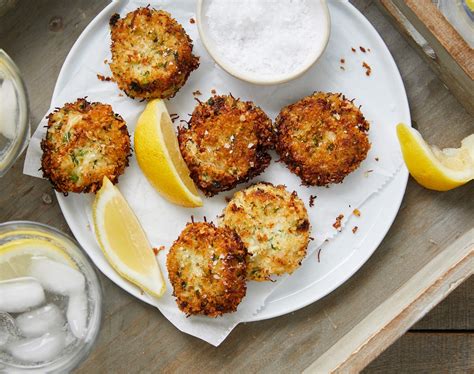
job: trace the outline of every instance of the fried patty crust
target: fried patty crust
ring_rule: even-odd
[[[201,223],[189,223],[172,246],[167,257],[167,267],[170,279],[179,309],[188,315],[204,315],[212,317],[216,317],[229,312],[234,312],[246,293],[246,250],[240,239],[234,231],[227,228],[219,228],[210,223],[199,222]]]
[[[267,151],[273,148],[275,137],[272,122],[262,110],[249,101],[242,101],[230,95],[215,96],[204,102],[198,104],[194,110],[187,128],[181,127],[178,131],[178,138],[181,152],[190,172],[191,177],[199,188],[208,196],[212,196],[220,192],[232,189],[239,183],[243,183],[259,174],[269,165],[271,158]]]
[[[236,192],[224,211],[221,223],[237,232],[244,244],[248,252],[247,267],[247,278],[251,280],[262,281],[270,280],[271,275],[281,275],[287,273],[291,273],[298,268],[305,256],[309,240],[310,225],[308,215],[304,204],[295,192],[289,193],[283,185],[274,186],[268,183],[259,183],[241,191]]]
[[[346,99],[344,95],[331,93],[315,92],[314,94],[306,97],[293,104],[283,108],[276,119],[277,139],[276,149],[281,159],[293,173],[297,174],[305,185],[313,185],[322,186],[332,183],[341,183],[346,176],[357,168],[366,157],[370,148],[368,137],[369,124],[360,110],[354,105],[353,101]]]
[[[94,192],[101,187],[103,178],[106,175],[113,184],[118,183],[118,178],[124,171],[131,153],[130,144],[130,137],[125,122],[120,115],[114,113],[111,106],[96,102],[90,103],[84,99],[78,99],[73,103],[68,103],[48,115],[48,120],[46,136],[41,142],[42,156],[42,169],[44,177],[49,179],[56,190],[63,193],[74,192]]]
[[[119,14],[113,14],[109,22],[112,42],[111,46],[112,60],[109,64],[114,78],[120,89],[124,91],[129,97],[142,99],[167,98],[173,97],[184,84],[192,71],[198,68],[200,59],[192,54],[193,45],[192,41],[182,26],[165,11],[152,9],[148,7],[141,7],[129,13],[122,19]]]

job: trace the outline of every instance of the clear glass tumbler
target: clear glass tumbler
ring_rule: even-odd
[[[6,52],[0,49],[0,178],[4,175],[18,158],[24,150],[30,136],[29,115],[29,107],[26,89],[18,68]]]
[[[95,269],[77,242],[54,228],[39,223],[24,221],[13,221],[0,224],[0,293],[0,373],[69,373],[81,363],[89,354],[99,334],[102,314],[102,289]],[[45,296],[34,305],[29,306],[36,295],[21,282],[40,284]],[[74,283],[82,288],[67,294],[67,288],[76,287]],[[82,304],[72,300],[80,294],[82,298]],[[11,289],[12,284],[19,287],[16,292]],[[48,307],[50,312],[55,312],[55,316],[47,315]],[[9,295],[5,291],[5,286],[10,288]],[[77,325],[82,325],[79,335]],[[6,301],[7,296],[11,302]],[[36,266],[36,271],[31,270]]]

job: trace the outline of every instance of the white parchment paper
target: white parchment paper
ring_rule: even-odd
[[[180,0],[151,1],[153,7],[166,9],[180,22],[194,41],[195,52],[200,58],[200,68],[192,73],[187,83],[174,98],[166,102],[170,113],[178,113],[180,119],[187,120],[195,105],[193,92],[199,90],[202,94],[198,99],[206,101],[214,88],[220,94],[232,93],[235,97],[255,101],[273,120],[281,108],[316,90],[342,92],[349,97],[355,97],[371,125],[369,136],[372,146],[367,158],[356,171],[349,175],[342,184],[333,185],[328,188],[302,187],[299,178],[288,171],[283,163],[276,163],[277,156],[273,153],[273,161],[266,171],[246,185],[239,185],[236,191],[260,180],[285,185],[291,191],[296,190],[308,209],[314,240],[310,243],[309,255],[325,241],[339,233],[332,225],[338,215],[344,214],[343,226],[353,210],[388,183],[402,165],[402,161],[396,140],[393,123],[387,123],[385,113],[397,111],[386,95],[390,87],[385,85],[383,76],[377,77],[377,67],[383,68],[384,59],[377,58],[377,49],[363,57],[372,65],[373,73],[369,79],[360,66],[360,57],[353,57],[352,65],[348,57],[345,70],[339,69],[339,58],[350,54],[351,43],[347,39],[345,16],[334,3],[329,2],[333,27],[330,41],[324,56],[311,70],[297,80],[277,86],[256,86],[235,79],[219,68],[205,50],[200,41],[196,25],[189,22],[191,18],[196,18],[194,1]],[[226,204],[225,198],[232,196],[235,191],[224,192],[212,198],[204,198],[204,207],[192,209],[178,207],[163,199],[151,186],[132,157],[124,175],[120,177],[118,186],[138,217],[153,246],[165,245],[166,253],[192,215],[197,222],[205,216],[214,222]],[[101,25],[97,25],[89,35],[90,43],[68,69],[73,72],[65,84],[57,90],[52,102],[50,111],[86,95],[89,101],[98,101],[112,105],[113,109],[125,119],[132,137],[136,120],[146,104],[128,98],[118,90],[115,83],[98,81],[97,74],[112,75],[104,60],[110,59],[108,26],[106,22]],[[282,277],[273,283],[248,282],[247,295],[235,313],[214,319],[203,317],[187,317],[177,309],[169,282],[167,292],[160,300],[150,300],[170,322],[182,331],[200,338],[214,345],[219,345],[238,323],[248,320],[262,308],[268,295],[283,282],[297,281],[298,274],[297,270],[291,277]],[[45,134],[45,118],[39,125],[32,138],[28,149],[24,167],[24,174],[42,178],[39,170],[41,157],[40,143]],[[87,216],[91,228],[91,195],[71,194],[67,197],[57,196],[80,204],[83,209],[76,214]],[[135,1],[122,1],[115,7],[123,15],[139,6],[149,4]],[[158,256],[162,270],[166,273],[165,252]],[[97,246],[85,249],[100,255],[100,250]],[[317,196],[312,208],[308,203],[311,195]],[[363,44],[365,35],[361,32],[359,43]],[[352,235],[348,229],[340,235]]]

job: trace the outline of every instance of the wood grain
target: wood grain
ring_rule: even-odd
[[[397,28],[431,68],[435,71],[467,110],[474,116],[474,50],[468,46],[464,40],[431,2],[430,0],[415,1],[407,0],[380,0],[377,4],[392,21]],[[424,40],[420,43],[420,37]]]
[[[450,23],[446,19],[431,0],[403,0],[406,5],[416,16],[421,23],[447,52],[464,71],[472,81],[474,78],[474,50],[470,48],[467,43]]]
[[[361,370],[399,337],[428,311],[466,279],[474,273],[474,229],[471,229],[453,242],[443,251],[438,254],[424,266],[389,297],[372,311],[335,344],[309,366],[303,373],[356,373]]]
[[[460,333],[418,333],[408,332],[395,343],[381,356],[370,364],[363,372],[363,374],[393,374],[408,373],[412,374],[431,373],[474,373],[474,334]]]
[[[341,287],[321,301],[289,315],[266,321],[239,325],[220,347],[216,348],[178,331],[155,309],[138,301],[101,275],[105,297],[103,326],[95,350],[77,371],[78,373],[195,372],[222,372],[237,371],[260,372],[294,372],[303,370],[409,279],[434,256],[444,250],[448,244],[472,227],[474,217],[472,184],[446,193],[441,193],[425,190],[410,179],[401,210],[390,231],[374,255],[360,271]],[[24,75],[30,95],[33,129],[48,108],[54,85],[61,66],[72,44],[86,25],[107,4],[106,0],[96,1],[78,0],[73,3],[56,0],[22,0],[21,5],[0,18],[0,43],[16,61]],[[462,107],[428,66],[381,14],[374,2],[359,0],[353,2],[377,29],[387,44],[399,67],[407,90],[413,119],[427,140],[442,146],[457,146],[460,139],[472,132],[473,118]],[[45,181],[22,175],[22,160],[19,160],[8,174],[0,180],[0,221],[26,219],[48,223],[68,233],[68,229],[49,184]],[[48,28],[52,17],[61,17],[64,27],[55,33]],[[44,193],[52,195],[53,204],[44,204],[42,197]]]
[[[449,330],[463,331],[474,333],[474,276],[472,276],[456,289],[444,300],[426,316],[412,327],[412,330],[421,331],[426,331],[433,330],[450,332]]]

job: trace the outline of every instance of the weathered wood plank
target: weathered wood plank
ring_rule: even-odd
[[[473,307],[474,303],[474,277],[471,277],[456,289],[408,332],[371,363],[363,373],[368,374],[377,373],[432,372],[452,372],[458,368],[461,373],[462,367],[474,368],[474,358],[472,354],[462,363],[458,363],[458,357],[470,349],[472,353],[473,347],[468,346],[469,339],[473,339],[474,323]],[[429,330],[438,330],[434,334]],[[456,330],[458,333],[453,333],[449,330]],[[414,328],[418,333],[412,333]],[[432,350],[433,345],[436,351]]]
[[[413,1],[409,0],[382,0],[376,3],[393,22],[393,23],[414,48],[440,77],[469,112],[474,115],[474,50],[470,48],[464,40],[437,9],[430,0]]]
[[[412,18],[414,23],[423,35],[427,35],[425,38],[435,44],[434,49],[438,46],[442,47],[471,80],[474,79],[474,52],[467,43],[451,24],[447,20],[431,0],[394,0],[399,7],[410,10],[408,17]],[[416,19],[409,16],[413,13]],[[425,31],[429,31],[429,36]]]
[[[455,290],[444,300],[438,305],[426,316],[411,328],[418,331],[423,330],[469,330],[474,332],[474,277],[472,276]]]
[[[390,348],[375,360],[362,372],[365,374],[393,374],[408,373],[412,374],[423,373],[472,373],[474,369],[474,333],[416,333],[408,332],[395,343]]]
[[[95,1],[80,0],[75,2],[73,7],[70,2],[60,1],[42,1],[22,0],[18,5],[2,17],[0,23],[0,45],[14,60],[20,68],[29,93],[32,118],[31,122],[34,129],[41,118],[49,108],[50,101],[59,71],[70,49],[82,31],[87,25],[109,1],[105,0]]]
[[[423,316],[467,278],[474,273],[474,229],[471,229],[450,245],[424,266],[389,297],[372,311],[335,344],[308,367],[304,373],[357,373],[404,333],[407,329]]]

